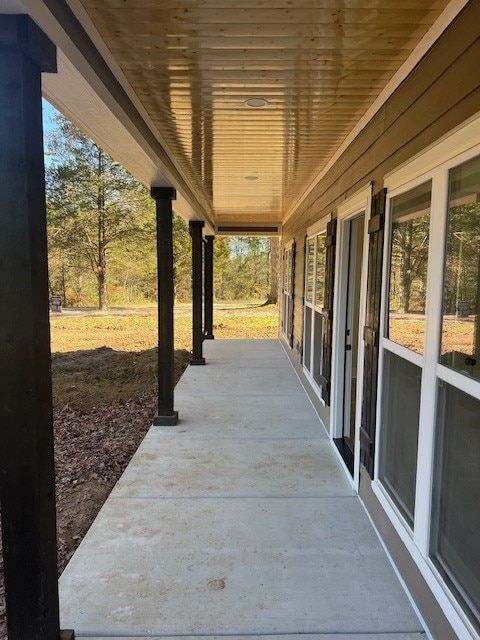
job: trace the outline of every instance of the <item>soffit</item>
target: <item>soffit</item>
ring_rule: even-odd
[[[198,192],[210,200],[215,220],[263,220],[280,221],[315,179],[447,5],[449,0],[237,0],[235,9],[227,6],[226,0],[96,0],[81,0],[83,7],[173,155],[176,165]],[[263,97],[268,105],[254,110],[245,104],[247,98]]]

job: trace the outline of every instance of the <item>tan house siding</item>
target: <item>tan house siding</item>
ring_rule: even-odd
[[[327,174],[312,191],[284,227],[284,237],[303,236],[306,228],[338,206],[343,201],[368,182],[374,182],[374,190],[381,188],[386,174],[425,148],[443,135],[480,111],[480,78],[478,74],[478,61],[480,57],[480,40],[478,28],[480,21],[480,2],[470,2],[458,17],[392,96],[351,144]]]
[[[300,354],[295,347],[303,342],[303,299],[305,259],[304,246],[307,228],[336,211],[339,205],[372,182],[373,195],[382,189],[385,176],[459,126],[480,113],[480,75],[478,71],[480,56],[480,1],[471,1],[442,36],[305,199],[295,213],[283,226],[283,235],[285,242],[295,238],[297,245],[296,268],[294,347],[289,353],[310,397],[328,430],[330,421],[330,409],[322,404],[303,372]],[[457,636],[441,608],[441,602],[428,585],[407,546],[396,531],[384,508],[372,490],[371,481],[361,463],[360,495],[378,530],[433,636],[441,640],[451,640]],[[335,437],[335,424],[332,433]]]

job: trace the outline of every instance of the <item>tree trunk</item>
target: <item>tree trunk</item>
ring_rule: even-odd
[[[400,310],[401,313],[408,314],[410,311],[411,283],[411,279],[409,273],[405,273],[401,279],[402,285],[401,301]]]
[[[406,227],[405,240],[403,249],[403,253],[401,261],[401,273],[400,277],[401,287],[402,288],[401,293],[400,312],[406,314],[410,312],[410,303],[412,279],[412,255],[413,231],[412,222],[410,221]]]
[[[476,359],[480,357],[480,254],[478,260],[477,281],[477,285],[475,305],[476,321],[474,327],[473,356]]]
[[[98,267],[97,272],[98,295],[99,303],[99,310],[107,310],[107,301],[106,278],[106,252],[105,247],[99,245]]]
[[[104,181],[103,154],[102,150],[98,148],[98,184],[97,199],[98,221],[98,255],[97,278],[98,288],[99,310],[107,310],[106,274],[106,264],[107,260],[106,251],[105,209]]]
[[[65,264],[63,260],[62,261],[62,268],[61,272],[62,280],[62,294],[63,304],[67,306],[66,297],[66,289],[67,291],[66,282],[66,273]]]
[[[277,304],[278,302],[279,281],[280,265],[280,241],[278,237],[269,237],[270,251],[270,288],[266,304]]]

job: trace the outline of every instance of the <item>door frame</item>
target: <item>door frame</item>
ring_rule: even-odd
[[[337,208],[337,245],[335,271],[334,296],[334,310],[332,366],[332,391],[330,439],[343,438],[344,386],[345,339],[348,274],[349,268],[349,230],[347,224],[354,218],[363,213],[365,217],[364,222],[362,273],[360,293],[359,328],[357,378],[355,421],[355,444],[353,478],[336,446],[334,447],[357,493],[359,488],[360,454],[360,429],[363,389],[364,354],[363,329],[365,318],[368,260],[368,224],[370,217],[372,190],[372,184],[370,183]]]

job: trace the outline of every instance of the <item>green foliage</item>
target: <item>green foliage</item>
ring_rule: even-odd
[[[447,237],[446,272],[444,287],[444,311],[448,314],[456,314],[459,301],[467,303],[471,313],[475,313],[479,306],[479,300],[478,279],[480,271],[480,203],[477,202],[451,207],[449,214],[449,223]]]
[[[222,300],[265,300],[269,290],[269,244],[267,239],[261,238],[227,237],[217,236],[214,242],[214,285],[216,298]],[[177,302],[184,302],[189,300],[191,296],[191,240],[187,224],[179,216],[174,216],[174,261],[175,295]]]
[[[176,301],[186,301],[190,299],[191,293],[191,274],[192,270],[191,241],[188,226],[183,219],[176,215],[173,216],[173,240],[174,262],[174,283],[175,297]]]
[[[392,270],[390,278],[390,308],[397,310],[402,313],[407,313],[425,310],[425,305],[429,238],[430,215],[422,215],[406,221],[394,222],[392,226],[392,249],[391,264]]]
[[[106,308],[107,304],[122,305],[154,302],[157,294],[155,208],[146,188],[66,119],[58,114],[55,132],[49,137],[49,154],[53,159],[46,168],[50,285],[51,294],[62,294],[65,306],[90,306],[97,298],[99,308]],[[217,237],[214,243],[214,282],[216,298],[224,300],[266,300],[269,294],[270,274],[270,245],[267,238]],[[191,296],[191,240],[187,224],[175,214],[173,221],[175,299],[180,302],[189,300]]]
[[[46,168],[47,205],[51,284],[51,290],[62,294],[67,304],[91,303],[93,288],[97,290],[99,308],[106,308],[108,283],[108,298],[117,302],[141,298],[149,300],[155,295],[155,225],[153,204],[146,189],[99,147],[59,114],[56,120],[57,129],[49,138],[50,153],[54,159]]]
[[[225,244],[218,249],[217,263],[215,263],[216,275],[216,292],[217,298],[225,300],[252,299],[264,300],[268,297],[269,289],[269,244],[267,238],[249,237],[231,237],[227,239],[228,245],[228,255]],[[215,240],[215,244],[224,238]]]

